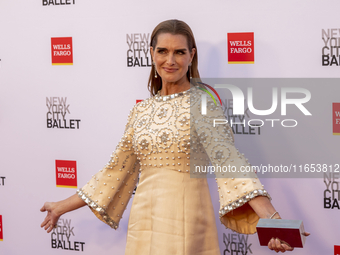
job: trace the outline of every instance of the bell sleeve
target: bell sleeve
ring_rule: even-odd
[[[111,227],[117,229],[123,213],[131,197],[137,182],[139,171],[139,163],[137,159],[137,155],[134,153],[133,138],[133,127],[135,116],[135,106],[130,112],[124,134],[120,140],[108,163],[96,174],[91,179],[87,184],[77,191],[79,197],[84,201],[85,201],[94,214],[102,221]]]
[[[269,195],[257,177],[256,172],[246,171],[252,168],[245,156],[235,148],[233,133],[227,121],[222,108],[218,102],[216,106],[215,103],[208,95],[207,100],[207,107],[205,116],[201,114],[201,95],[206,92],[197,89],[197,91],[191,100],[191,108],[193,125],[192,136],[196,136],[198,142],[197,149],[200,145],[206,153],[206,164],[210,164],[210,172],[214,173],[218,187],[220,207],[219,212],[219,217],[221,222],[225,227],[242,234],[252,234],[256,232],[256,226],[259,218],[248,202],[258,196],[265,196],[271,199]]]

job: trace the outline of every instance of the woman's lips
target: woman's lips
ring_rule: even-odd
[[[170,73],[176,72],[178,69],[174,68],[167,68],[163,67],[163,70]]]

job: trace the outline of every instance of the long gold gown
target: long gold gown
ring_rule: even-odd
[[[125,254],[130,255],[140,254],[145,255],[220,255],[217,232],[213,208],[206,178],[198,178],[196,165],[207,165],[207,157],[213,166],[221,165],[248,166],[248,161],[235,147],[231,129],[228,125],[213,127],[212,120],[225,118],[221,107],[214,104],[212,100],[208,99],[207,115],[200,114],[202,90],[192,86],[190,90],[176,94],[165,96],[157,95],[135,105],[130,113],[125,132],[107,165],[94,176],[78,193],[99,219],[116,229],[132,194],[140,174],[138,186],[134,197],[129,219]],[[229,173],[218,173],[216,179],[220,200],[220,208],[219,212],[221,223],[227,227],[240,233],[249,234],[256,232],[256,225],[259,219],[248,203],[253,198],[259,195],[270,197],[263,188],[255,173],[244,173],[236,175]]]

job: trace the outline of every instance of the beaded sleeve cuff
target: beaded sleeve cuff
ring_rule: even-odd
[[[92,209],[96,211],[102,218],[102,222],[103,221],[111,227],[111,228],[116,229],[118,228],[118,224],[107,215],[106,210],[91,199],[86,195],[84,193],[81,189],[76,191],[78,192],[77,193],[80,198]]]
[[[219,217],[221,218],[227,214],[228,213],[240,207],[248,202],[258,196],[265,196],[271,199],[270,195],[269,195],[265,189],[256,189],[243,196],[239,199],[226,205],[223,205],[221,210],[219,210]]]

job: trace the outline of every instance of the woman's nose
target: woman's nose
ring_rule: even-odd
[[[169,53],[167,59],[167,64],[169,65],[173,65],[175,62],[175,58],[173,57],[175,57],[173,53]]]

